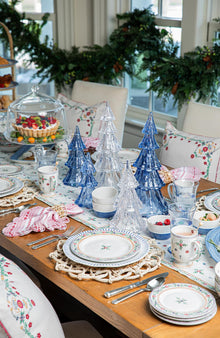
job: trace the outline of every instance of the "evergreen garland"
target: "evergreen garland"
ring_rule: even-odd
[[[49,44],[47,36],[44,41],[40,43],[40,37],[43,26],[48,22],[49,13],[44,14],[40,23],[26,17],[25,13],[20,13],[15,10],[15,6],[18,0],[12,0],[11,5],[0,1],[0,20],[7,25],[12,35],[16,55],[17,52],[29,53],[31,62],[35,63],[37,70],[37,75],[43,80],[54,81],[58,91],[67,86],[72,87],[76,79],[111,84],[117,84],[126,71],[131,76],[139,76],[141,80],[150,81],[150,88],[157,93],[158,97],[162,97],[166,102],[172,93],[174,97],[174,103],[178,103],[179,108],[193,97],[200,101],[205,101],[209,99],[216,102],[217,89],[219,84],[220,70],[220,47],[216,44],[211,48],[205,47],[197,47],[194,51],[187,53],[182,57],[176,57],[177,47],[168,31],[164,29],[160,30],[156,27],[155,17],[150,8],[142,10],[135,9],[133,12],[129,12],[116,16],[118,23],[118,28],[113,31],[109,38],[109,43],[102,46],[96,45],[85,47],[83,51],[74,46],[69,50],[60,49],[55,43]],[[4,30],[0,30],[0,38],[7,43],[8,39]],[[151,70],[147,74],[143,79],[143,70]]]

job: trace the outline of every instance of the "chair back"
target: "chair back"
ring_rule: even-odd
[[[220,107],[212,106],[190,101],[187,108],[184,120],[182,129],[184,132],[211,137],[220,137]]]
[[[127,109],[127,100],[128,92],[127,88],[118,87],[110,85],[77,80],[74,84],[71,98],[75,101],[78,101],[88,105],[93,105],[99,103],[103,101],[108,101],[111,108],[115,117],[114,123],[117,129],[116,136],[120,144],[122,144],[124,129],[125,117]]]

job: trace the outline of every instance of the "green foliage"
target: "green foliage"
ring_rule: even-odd
[[[7,25],[12,35],[15,49],[15,53],[21,52],[30,54],[30,62],[34,62],[37,68],[37,75],[43,80],[54,81],[58,90],[66,86],[72,86],[77,79],[110,84],[116,84],[126,71],[131,76],[137,76],[139,82],[151,81],[149,90],[155,91],[165,102],[169,99],[171,92],[174,96],[174,104],[178,103],[179,108],[193,97],[198,100],[205,101],[211,98],[212,102],[216,101],[216,97],[220,74],[220,47],[216,44],[210,49],[206,47],[198,47],[193,51],[180,58],[176,56],[178,46],[174,44],[172,37],[165,29],[160,30],[156,27],[154,15],[150,8],[143,10],[134,10],[117,16],[118,28],[113,31],[109,38],[109,43],[103,46],[96,45],[84,47],[83,52],[74,46],[69,50],[60,49],[55,43],[49,45],[47,36],[42,44],[40,38],[42,27],[47,23],[48,13],[42,17],[42,24],[26,17],[25,13],[19,13],[14,9],[18,0],[13,0],[9,6],[6,2],[0,2],[0,20]],[[0,29],[0,40],[8,41],[6,33]]]

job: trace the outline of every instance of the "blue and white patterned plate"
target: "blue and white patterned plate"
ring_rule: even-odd
[[[212,240],[216,245],[220,245],[220,227],[217,227],[207,233],[205,241],[206,247],[211,257],[217,262],[219,262],[220,260],[220,252],[218,252],[215,246],[208,241]]]
[[[117,262],[129,259],[138,253],[141,245],[139,239],[134,234],[127,231],[123,232],[119,230],[110,228],[106,229],[100,229],[87,231],[77,235],[75,237],[70,245],[72,252],[79,257],[92,261],[97,262]]]
[[[104,234],[105,230],[107,233],[109,230],[113,233],[114,231],[121,234],[123,237],[123,233],[126,237],[130,235],[131,235],[133,239],[139,242],[140,244],[140,248],[137,253],[130,257],[117,261],[111,261],[107,262],[99,261],[94,261],[80,257],[75,254],[74,253],[71,248],[73,242],[76,238],[77,235],[74,236],[74,235],[67,239],[63,246],[63,250],[65,255],[70,259],[75,262],[84,265],[94,267],[102,267],[111,268],[120,267],[135,263],[136,262],[140,260],[145,256],[146,256],[149,251],[150,247],[147,240],[141,236],[137,234],[135,234],[126,230],[122,230],[106,227],[108,228],[100,228],[96,230],[90,230],[86,231],[81,234],[83,236],[88,234],[89,233],[94,233],[94,231],[102,231]]]
[[[191,284],[179,283],[173,283],[171,284],[166,284],[152,291],[149,298],[149,303],[155,314],[158,313],[164,318],[177,320],[182,321],[190,321],[190,319],[194,321],[206,318],[215,313],[216,307],[216,302],[214,297],[211,293],[204,289],[196,285]]]

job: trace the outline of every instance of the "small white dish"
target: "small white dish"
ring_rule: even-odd
[[[102,186],[104,187],[100,187],[93,190],[92,194],[92,198],[95,203],[100,204],[110,204],[114,203],[115,200],[118,192],[114,187],[108,186]]]
[[[116,210],[116,208],[114,204],[113,203],[111,204],[102,204],[96,203],[93,201],[92,200],[93,208],[94,210],[100,212],[111,212]]]
[[[198,230],[199,234],[204,235],[205,235],[211,230],[219,226],[220,224],[220,218],[218,214],[212,211],[208,211],[202,210],[203,211],[199,211],[195,212],[192,222],[194,227],[198,228]],[[202,218],[209,214],[212,215],[216,214],[215,215],[217,218],[214,220],[202,220]]]
[[[169,220],[170,223],[170,216],[168,215],[156,215],[148,218],[147,222],[148,224],[148,230],[150,234],[150,236],[156,239],[161,240],[165,240],[170,238],[170,224],[166,225],[165,226],[164,221]],[[162,225],[158,225],[155,223],[160,222],[162,223]]]

